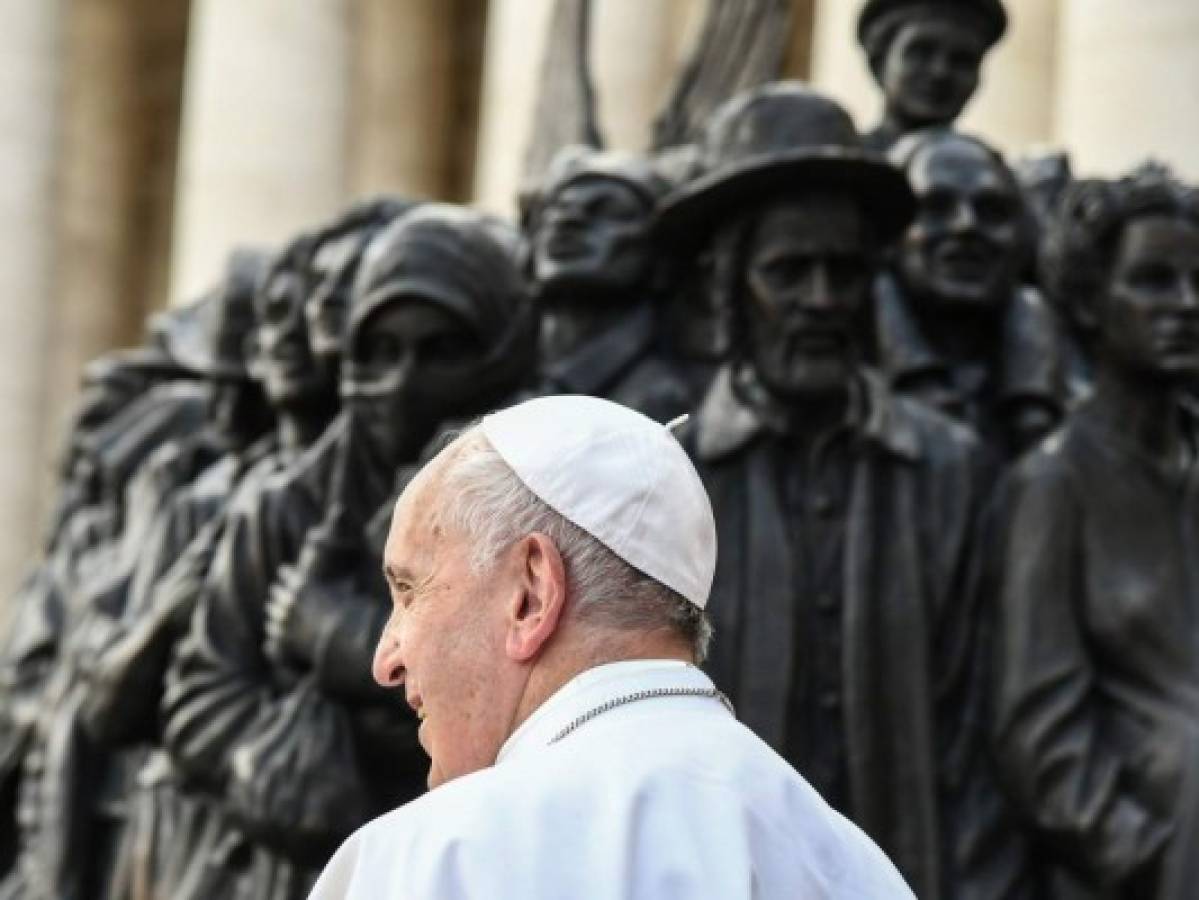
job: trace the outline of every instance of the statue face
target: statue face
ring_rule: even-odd
[[[486,359],[486,348],[467,324],[441,306],[418,297],[401,299],[386,305],[358,325],[350,335],[341,380],[342,399],[362,423],[377,452],[390,463],[398,464],[412,459],[432,436],[436,425],[464,407],[464,400],[479,394],[479,373]]]
[[[1199,374],[1199,227],[1189,221],[1165,216],[1147,216],[1129,221],[1121,234],[1098,321],[1099,341],[1104,358],[1126,369],[1150,375],[1169,378]]]
[[[307,288],[306,280],[298,273],[288,269],[281,269],[273,274],[263,288],[258,298],[257,357],[256,369],[271,405],[284,407],[307,402],[327,391],[328,385],[316,366],[310,347],[304,311]]]
[[[322,243],[313,257],[310,268],[310,284],[313,286],[304,309],[311,350],[318,363],[327,371],[335,371],[341,355],[347,319],[350,293],[354,268],[351,263],[360,248],[361,240],[358,234],[351,234]]]
[[[1023,224],[1018,189],[1009,174],[980,147],[950,138],[918,151],[909,168],[909,179],[918,202],[915,218],[900,242],[898,258],[899,273],[915,303],[929,305],[948,313],[998,307],[1010,293],[1019,267]]]
[[[979,84],[979,72],[984,50],[983,42],[969,25],[954,19],[929,16],[910,20],[899,26],[887,49],[879,77],[888,110],[912,127],[948,124],[957,118]]]
[[[648,222],[650,211],[641,197],[628,185],[610,178],[594,177],[572,182],[557,192],[546,204],[533,240],[534,276],[544,291],[558,296],[599,295],[629,291],[641,284],[649,270],[651,257],[648,239]]]
[[[840,391],[850,378],[855,366],[859,315],[865,306],[872,272],[861,212],[850,196],[827,194],[781,201],[763,211],[747,248],[744,282],[747,293],[747,355],[766,388],[783,397]]]

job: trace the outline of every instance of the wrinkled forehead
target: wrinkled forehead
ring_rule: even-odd
[[[836,192],[813,192],[782,199],[762,208],[757,215],[749,252],[754,253],[768,249],[782,249],[806,255],[841,254],[860,253],[866,247],[865,221],[861,208],[852,195]]]

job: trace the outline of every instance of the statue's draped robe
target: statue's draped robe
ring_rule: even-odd
[[[967,429],[914,402],[891,396],[879,377],[866,372],[861,379],[863,405],[853,446],[843,543],[839,681],[848,787],[846,813],[880,844],[921,898],[947,897],[974,837],[961,801],[978,766],[974,708],[980,700],[973,654],[975,618],[969,589],[971,536],[982,504],[986,473],[977,441]],[[797,643],[796,612],[813,598],[796,596],[796,548],[792,546],[776,467],[781,434],[733,388],[739,377],[728,367],[717,376],[687,440],[714,506],[720,551],[709,608],[717,635],[707,670],[734,701],[743,721],[777,750],[786,747],[796,658],[814,650]]]
[[[995,754],[1022,811],[1040,838],[1051,843],[1056,854],[1101,888],[1095,896],[1144,900],[1192,899],[1199,884],[1199,465],[1169,471],[1134,447],[1128,437],[1105,427],[1086,402],[1064,427],[1014,468],[1003,485],[993,581],[994,614],[998,617],[994,680]]]

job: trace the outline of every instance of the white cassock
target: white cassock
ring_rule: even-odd
[[[680,662],[655,660],[609,664],[586,671],[561,688],[507,740],[494,767],[454,780],[363,827],[337,851],[314,888],[309,900],[550,900],[724,900],[915,899],[893,864],[856,826],[837,813],[777,754],[738,722],[718,699],[699,696],[656,696],[612,706],[555,742],[553,738],[574,721],[604,704],[644,691],[669,688],[712,689],[712,682],[698,669]]]

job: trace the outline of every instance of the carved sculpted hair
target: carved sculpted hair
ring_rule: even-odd
[[[1199,189],[1179,181],[1167,166],[1149,161],[1119,180],[1087,179],[1075,181],[1065,189],[1055,217],[1050,225],[1043,244],[1040,265],[1043,281],[1052,299],[1079,324],[1076,313],[1085,304],[1092,304],[1102,293],[1122,230],[1127,223],[1139,217],[1157,215],[1183,218],[1199,226]]]
[[[591,535],[568,520],[531,493],[476,427],[471,427],[453,442],[455,455],[447,467],[440,485],[439,523],[457,529],[472,542],[471,563],[476,573],[483,573],[503,551],[525,535],[536,532],[549,536],[563,559],[569,597],[575,602],[580,620],[602,627],[633,631],[670,628],[689,643],[698,662],[706,658],[712,630],[706,613],[677,593],[629,565]]]

